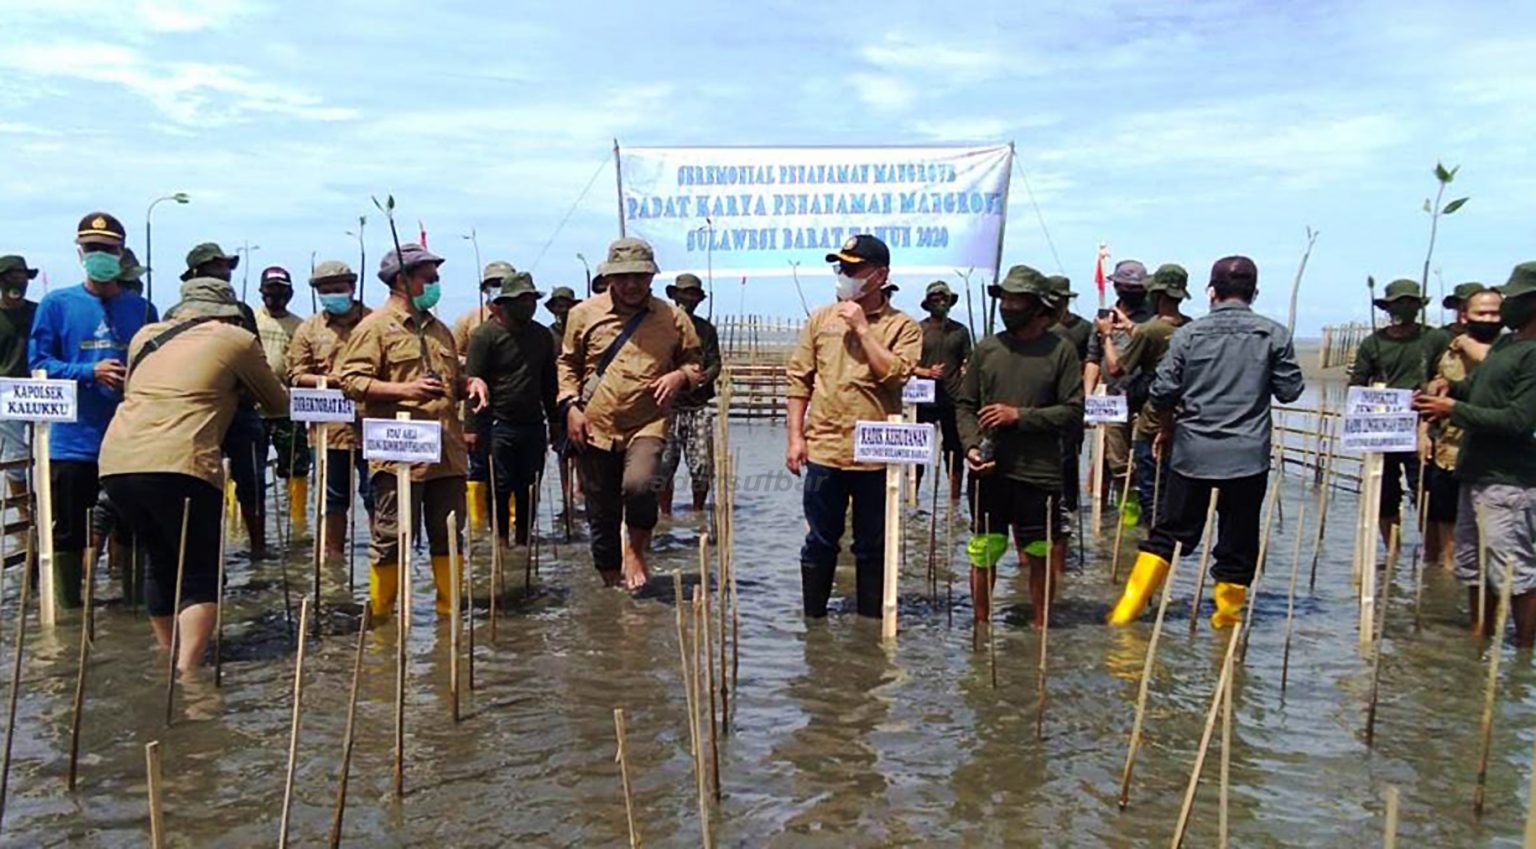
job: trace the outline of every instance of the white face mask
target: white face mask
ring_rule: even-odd
[[[858,297],[864,285],[865,281],[858,278],[849,276],[839,271],[835,272],[836,280],[836,296],[839,301],[850,301]]]

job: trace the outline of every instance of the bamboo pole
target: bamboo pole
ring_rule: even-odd
[[[1230,778],[1233,712],[1232,697],[1233,690],[1232,673],[1228,671],[1226,685],[1221,688],[1222,715],[1222,727],[1221,754],[1219,770],[1218,848],[1227,849],[1230,845],[1229,831],[1230,819],[1229,811],[1230,803]],[[1230,669],[1236,662],[1229,657],[1226,664]]]
[[[446,521],[450,555],[450,650],[450,690],[453,722],[460,723],[460,668],[462,615],[461,594],[462,590],[459,576],[460,562],[456,511],[450,511]]]
[[[1400,537],[1400,525],[1394,525],[1390,532],[1385,574],[1382,581],[1378,620],[1376,624],[1376,632],[1373,640],[1371,689],[1368,703],[1365,741],[1368,748],[1374,747],[1374,731],[1379,696],[1382,644],[1384,640],[1388,604],[1395,568],[1398,558],[1395,554]]]
[[[710,822],[708,799],[710,791],[709,786],[712,780],[704,754],[704,721],[700,713],[704,708],[702,657],[702,641],[706,638],[704,622],[702,588],[696,588],[693,597],[693,633],[691,663],[692,673],[693,699],[695,708],[694,721],[697,731],[698,748],[696,754],[698,803],[700,812],[703,844],[707,848],[711,845]]]
[[[1048,648],[1052,600],[1055,558],[1054,553],[1055,501],[1053,497],[1048,497],[1046,531],[1047,554],[1045,561],[1043,616],[1041,635],[1037,690],[1036,731],[1037,740],[1044,740],[1044,720],[1048,694]],[[994,661],[994,686],[995,684],[995,659]]]
[[[1530,786],[1527,812],[1524,829],[1523,849],[1536,849],[1536,781],[1531,781]],[[1533,769],[1536,769],[1536,753],[1533,753]]]
[[[356,459],[352,449],[347,449],[347,507],[348,561],[347,565],[348,597],[352,596],[355,590],[354,581],[356,556],[356,522],[357,506],[355,481],[356,473]]]
[[[214,671],[214,684],[216,688],[222,688],[222,657],[223,607],[228,536],[228,512],[220,509],[220,534],[218,560],[216,567],[216,591],[215,624],[213,639]],[[229,462],[226,458],[223,464],[224,481],[230,480]]]
[[[728,584],[733,568],[729,554],[730,534],[728,528],[717,542],[717,555],[719,562],[717,573],[717,631],[719,643],[719,664],[717,670],[721,703],[720,712],[723,733],[728,736],[730,732],[730,695],[732,687],[728,677],[729,670],[727,653],[728,637],[728,613],[731,605]],[[720,491],[717,487],[717,499]]]
[[[1287,615],[1284,635],[1280,687],[1280,693],[1282,701],[1286,692],[1294,617],[1296,584],[1298,580],[1303,534],[1305,528],[1306,506],[1304,502],[1300,508],[1297,522],[1293,554],[1293,565],[1288,586],[1287,599]]]
[[[1495,620],[1495,627],[1489,653],[1489,669],[1480,732],[1480,751],[1473,803],[1474,816],[1480,819],[1484,809],[1486,782],[1492,739],[1494,711],[1497,694],[1498,677],[1505,631],[1511,605],[1511,592],[1516,554],[1511,552],[1504,555],[1505,564]],[[1480,553],[1485,550],[1485,538],[1483,532],[1484,514],[1480,508],[1478,512]]]
[[[9,772],[11,765],[16,723],[16,716],[26,635],[25,626],[31,586],[31,567],[35,555],[34,540],[39,535],[35,526],[28,534],[28,555],[23,567],[17,609],[15,646],[7,713],[6,730],[4,741],[3,764],[0,764],[0,826],[2,828],[8,795]]]
[[[1201,543],[1201,553],[1199,561],[1195,594],[1191,603],[1189,632],[1192,636],[1197,631],[1199,608],[1203,594],[1203,589],[1211,555],[1212,541],[1214,537],[1213,529],[1220,493],[1219,489],[1212,487],[1207,508]]]
[[[710,596],[710,578],[708,564],[708,548],[709,538],[707,533],[700,536],[699,545],[699,586],[696,597],[700,599],[696,637],[696,643],[702,638],[703,672],[703,682],[708,691],[709,725],[710,783],[714,797],[718,803],[721,797],[718,745],[717,696],[715,688],[714,657],[714,637],[711,633]]]
[[[1125,527],[1125,512],[1124,505],[1129,496],[1129,492],[1134,462],[1127,462],[1121,493],[1120,507],[1117,511],[1118,517],[1112,561],[1111,584],[1118,584],[1118,572],[1121,556],[1121,549]]]
[[[1129,789],[1139,748],[1150,684],[1150,677],[1154,664],[1158,645],[1173,585],[1182,555],[1182,542],[1176,542],[1169,571],[1164,581],[1158,608],[1144,663],[1126,761],[1122,773],[1118,804],[1122,811],[1128,806]]]
[[[1389,785],[1385,792],[1385,803],[1386,807],[1383,849],[1396,849],[1400,804],[1399,791],[1396,786]]]
[[[71,792],[76,789],[79,748],[87,673],[92,639],[89,619],[94,600],[95,563],[98,551],[88,546],[85,551],[84,588],[84,615],[82,619],[79,668],[73,705],[69,762],[67,786]]]
[[[676,611],[676,623],[687,713],[690,744],[689,748],[690,754],[695,760],[695,767],[697,770],[698,744],[698,730],[695,722],[696,716],[690,672],[687,631],[683,612],[684,596],[683,575],[680,570],[674,573],[674,596]]]
[[[1244,613],[1245,620],[1243,629],[1245,636],[1239,647],[1238,662],[1245,663],[1247,648],[1258,599],[1257,593],[1259,585],[1267,570],[1267,559],[1274,519],[1282,496],[1282,483],[1277,481],[1266,508],[1254,576],[1250,584],[1247,608]]]
[[[930,592],[930,604],[936,603],[937,587],[937,579],[935,561],[937,542],[938,501],[939,477],[948,477],[948,473],[944,469],[943,455],[941,451],[940,462],[936,464],[932,474],[933,479],[930,500],[927,566],[927,581]]]
[[[1234,671],[1234,652],[1243,627],[1239,625],[1233,627],[1233,632],[1229,638],[1226,653],[1216,691],[1213,696],[1189,781],[1187,786],[1171,844],[1171,849],[1178,849],[1182,844],[1197,792],[1199,781],[1217,718],[1223,702],[1224,691],[1230,686]]]
[[[489,624],[489,640],[493,645],[497,639],[498,606],[503,585],[502,554],[500,539],[500,504],[496,486],[495,463],[493,454],[487,453],[489,483],[492,495],[491,518],[491,559],[490,596],[488,612]],[[528,593],[528,587],[525,583],[525,598]]]
[[[397,565],[397,626],[393,785],[394,794],[397,799],[402,798],[404,789],[405,697],[407,674],[407,646],[409,634],[409,620],[412,608],[410,596],[413,524],[412,508],[413,491],[410,466],[399,462],[396,466],[396,491],[398,548]],[[409,413],[397,413],[397,419],[409,420]]]
[[[1474,506],[1478,539],[1478,598],[1477,609],[1474,614],[1476,633],[1480,639],[1486,635],[1487,585],[1488,581],[1487,552],[1483,510],[1479,507]]]
[[[475,669],[476,653],[476,637],[474,592],[475,580],[473,553],[474,534],[466,533],[464,558],[466,575],[463,595],[467,600],[468,605],[467,618],[467,686],[470,693],[476,689]]]
[[[151,846],[155,849],[162,849],[165,843],[162,791],[161,787],[162,767],[159,741],[153,741],[145,745],[148,802],[150,814]]]
[[[301,598],[299,638],[294,672],[293,695],[288,756],[285,774],[284,793],[280,821],[279,849],[288,846],[288,835],[301,721],[303,672],[309,633],[307,629],[311,602],[308,597]]]
[[[327,540],[326,525],[324,515],[326,468],[327,453],[323,449],[316,452],[314,467],[317,483],[317,491],[313,506],[314,534],[312,565],[313,576],[312,601],[316,611],[314,639],[319,639],[321,618],[320,612],[322,600],[322,568],[324,563]],[[320,433],[320,445],[325,444],[328,425],[322,423],[317,426]],[[290,437],[296,450],[298,441],[296,432]],[[322,377],[320,388],[324,388],[324,381]]]
[[[371,626],[371,605],[365,604],[361,618],[355,655],[353,676],[349,697],[347,717],[344,732],[338,789],[329,842],[331,849],[339,848],[348,787],[351,760],[355,738],[355,722],[366,638]]]
[[[614,719],[617,742],[615,761],[619,764],[619,768],[624,798],[630,848],[635,849],[640,845],[635,819],[633,802],[627,762],[627,746],[624,715],[623,708],[614,708]]]
[[[173,724],[173,716],[179,633],[179,621],[185,565],[190,505],[190,498],[185,498],[180,534],[176,580],[174,594],[174,602],[171,615],[171,630],[167,666],[168,675],[167,679],[165,705],[165,723],[167,728]]]
[[[1319,488],[1317,511],[1318,520],[1317,533],[1314,541],[1309,578],[1309,593],[1315,591],[1317,571],[1321,550],[1325,537],[1327,522],[1327,510],[1331,488],[1331,478],[1337,443],[1336,435],[1332,426],[1330,426],[1327,457],[1323,464],[1322,482]]]

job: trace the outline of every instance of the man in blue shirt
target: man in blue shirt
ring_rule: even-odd
[[[75,380],[78,384],[78,416],[76,422],[52,424],[50,449],[53,522],[55,602],[65,609],[80,608],[83,553],[89,534],[87,514],[98,498],[98,456],[103,435],[122,397],[129,341],[147,321],[155,321],[153,308],[140,296],[125,289],[118,283],[126,232],[118,219],[104,212],[91,212],[79,221],[76,243],[86,279],[82,285],[57,289],[47,294],[38,305],[28,344],[29,367],[45,371],[48,378]]]

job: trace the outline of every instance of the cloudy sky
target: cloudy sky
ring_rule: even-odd
[[[616,232],[611,139],[630,145],[844,145],[1014,141],[1029,186],[1014,182],[1004,259],[1066,272],[1086,291],[1099,240],[1116,256],[1185,263],[1197,281],[1216,256],[1250,253],[1261,267],[1261,306],[1281,318],[1308,224],[1321,232],[1303,291],[1298,333],[1365,314],[1364,277],[1419,276],[1430,224],[1422,209],[1437,158],[1463,167],[1450,194],[1473,199],[1443,225],[1435,264],[1448,286],[1470,279],[1501,282],[1515,262],[1536,257],[1536,181],[1530,143],[1536,128],[1536,7],[1528,2],[1443,3],[1192,0],[978,1],[951,8],[899,0],[874,7],[774,2],[541,3],[231,0],[130,0],[105,6],[80,0],[6,0],[7,26],[0,30],[0,252],[23,252],[58,285],[80,278],[70,238],[78,217],[93,207],[117,212],[141,248],[145,208],[157,195],[186,190],[194,202],[155,210],[157,302],[169,304],[182,253],[196,241],[259,245],[253,262],[306,270],[312,253],[357,262],[356,219],[365,213],[370,272],[389,237],[368,196],[394,192],[408,234],[423,221],[451,286],[442,311],[456,314],[473,300],[473,227],[483,259],[504,258],[533,271],[541,288],[583,282],[578,251],[596,259]],[[745,287],[747,310],[792,316],[799,304],[788,281],[762,280]],[[831,278],[811,272],[809,297],[828,300]],[[741,292],[720,293],[716,312],[736,312]],[[907,287],[899,302],[913,308],[919,287]]]

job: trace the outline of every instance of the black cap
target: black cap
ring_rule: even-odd
[[[126,232],[120,221],[113,215],[103,212],[90,212],[82,218],[77,228],[77,244],[98,243],[122,246],[125,241]]]
[[[824,260],[828,263],[844,263],[852,265],[868,264],[879,267],[890,267],[890,251],[884,242],[872,235],[860,234],[848,238],[839,251],[827,254]]]
[[[1210,285],[1225,284],[1245,285],[1251,287],[1257,285],[1257,271],[1255,263],[1250,258],[1239,255],[1234,255],[1217,260],[1213,265],[1210,278]]]
[[[270,283],[279,284],[292,288],[292,279],[290,273],[284,268],[280,266],[271,266],[263,270],[260,280],[261,285],[265,285]]]

